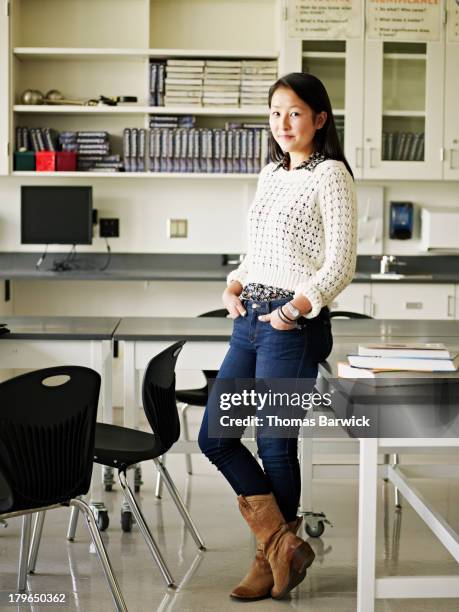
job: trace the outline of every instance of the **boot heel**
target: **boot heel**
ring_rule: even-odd
[[[290,565],[290,573],[288,585],[283,590],[276,594],[272,594],[272,598],[276,600],[282,599],[294,588],[303,581],[306,576],[307,568],[310,567],[315,558],[315,554],[307,543],[305,541],[294,551]]]
[[[310,567],[315,559],[315,555],[310,546],[304,541],[295,551],[292,560],[291,567],[297,574],[301,574],[306,571],[306,569]]]

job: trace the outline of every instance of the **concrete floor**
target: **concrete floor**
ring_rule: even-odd
[[[268,600],[244,604],[232,601],[227,595],[244,574],[254,553],[254,542],[238,511],[234,495],[219,473],[201,456],[193,456],[194,475],[190,477],[185,476],[184,457],[171,454],[168,466],[205,540],[208,550],[203,553],[198,552],[189,534],[185,533],[179,516],[166,491],[162,500],[155,499],[153,465],[144,465],[144,484],[140,496],[141,504],[154,536],[160,546],[179,587],[175,592],[167,590],[136,526],[130,534],[121,533],[119,514],[121,497],[118,486],[114,492],[105,495],[112,522],[103,536],[128,607],[130,611],[230,612],[245,609],[255,612],[272,612],[286,609],[319,612],[354,612],[356,607],[357,531],[357,482],[351,480],[317,481],[314,486],[315,510],[325,510],[334,525],[319,539],[309,540],[318,557],[304,582],[283,602]],[[96,555],[89,552],[89,536],[81,520],[75,543],[68,543],[65,538],[69,510],[59,509],[48,513],[36,573],[29,580],[30,591],[36,593],[65,593],[67,601],[66,606],[6,606],[5,592],[15,592],[17,569],[20,519],[10,519],[7,529],[0,529],[0,590],[3,600],[0,610],[62,609],[89,612],[112,609],[111,599]],[[398,514],[394,507],[392,486],[381,483],[378,516],[377,574],[382,575],[458,574],[458,566],[408,505]],[[459,479],[417,480],[417,486],[459,532]],[[379,612],[459,612],[459,600],[416,600],[379,600],[375,608]]]

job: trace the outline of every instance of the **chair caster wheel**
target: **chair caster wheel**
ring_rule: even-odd
[[[132,531],[132,527],[133,521],[132,513],[129,511],[122,511],[121,514],[121,527],[123,532],[127,533]]]
[[[319,521],[314,525],[306,524],[305,529],[306,533],[311,537],[316,538],[320,537],[324,532],[325,530],[325,526],[323,522],[324,521]]]
[[[103,532],[104,531],[108,528],[109,524],[109,518],[108,511],[104,510],[102,510],[98,512],[97,519],[97,523],[99,530],[99,531]]]

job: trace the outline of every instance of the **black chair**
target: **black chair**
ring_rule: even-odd
[[[356,312],[348,311],[330,311],[330,318],[335,318],[358,319],[371,319],[374,318],[370,316],[365,314]]]
[[[202,372],[206,380],[205,386],[197,389],[191,389],[177,390],[176,395],[177,401],[181,403],[179,407],[183,432],[183,439],[189,441],[189,435],[187,415],[187,411],[190,406],[195,406],[204,407],[207,405],[209,389],[209,381],[216,378],[219,370],[203,370]],[[228,314],[227,308],[222,308],[203,313],[198,317],[215,318],[226,318]],[[187,474],[192,474],[191,454],[185,454]],[[161,498],[161,478],[158,474],[156,489],[156,497]]]
[[[43,369],[21,375],[0,384],[0,518],[23,516],[18,581],[18,591],[26,590],[32,513],[65,506],[77,508],[83,512],[93,542],[100,560],[117,610],[123,612],[127,609],[103,543],[93,514],[89,506],[79,498],[88,492],[92,474],[96,418],[100,384],[100,375],[89,368],[74,366],[64,366]]]
[[[205,550],[204,543],[189,514],[168,471],[159,457],[163,456],[180,437],[180,424],[175,395],[175,367],[176,359],[186,341],[179,341],[152,358],[145,371],[142,386],[142,399],[144,410],[153,433],[145,432],[109,424],[97,423],[95,439],[94,462],[118,469],[118,476],[127,504],[128,510],[123,510],[121,516],[123,531],[131,531],[133,515],[151,553],[159,568],[168,587],[175,587],[174,580],[142,514],[127,480],[126,472],[128,468],[144,461],[153,460],[167,487],[187,527],[200,550]],[[74,540],[78,509],[74,507],[67,539]]]

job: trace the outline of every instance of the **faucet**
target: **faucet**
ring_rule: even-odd
[[[395,265],[402,266],[406,265],[406,262],[400,262],[396,261],[396,256],[392,255],[383,255],[380,260],[380,274],[389,274],[390,272],[390,265],[391,263],[395,263]]]

